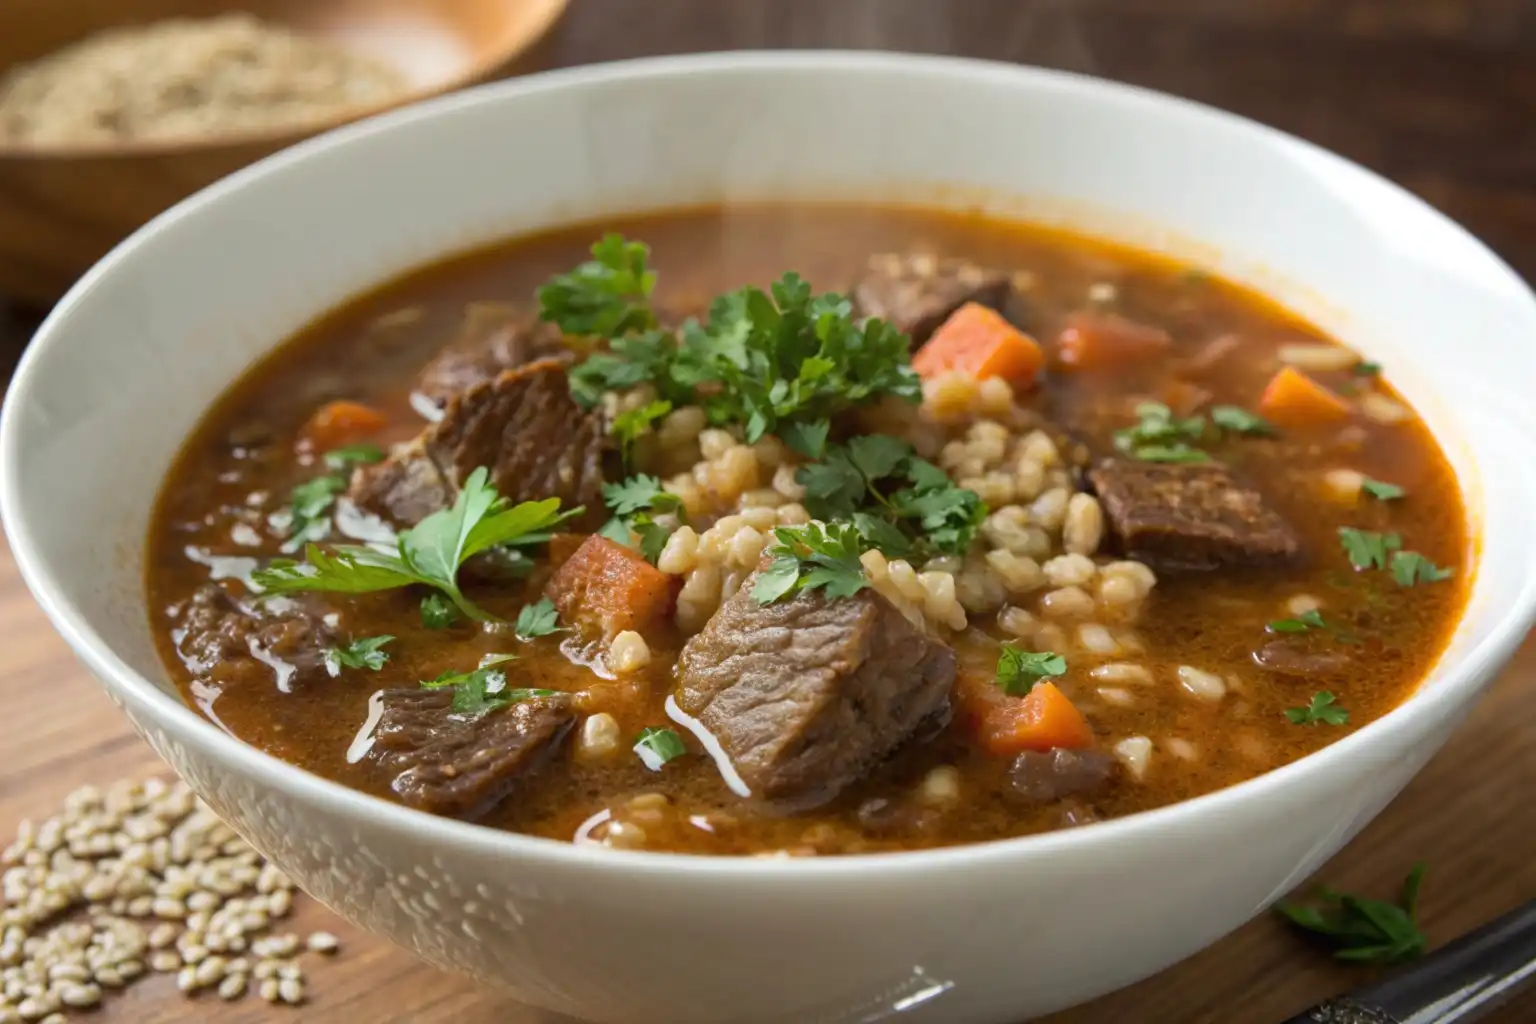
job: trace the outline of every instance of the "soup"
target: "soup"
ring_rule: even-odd
[[[367,793],[501,829],[608,847],[714,854],[823,855],[965,844],[1088,824],[1208,793],[1308,755],[1389,711],[1421,681],[1447,640],[1463,602],[1473,552],[1454,474],[1423,424],[1370,363],[1259,297],[1193,268],[1067,234],[951,212],[813,204],[690,209],[523,237],[410,274],[331,313],[253,368],[206,415],[168,475],[150,530],[147,589],[164,661],[189,702],[225,731],[278,757]]]

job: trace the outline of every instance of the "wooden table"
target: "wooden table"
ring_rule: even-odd
[[[547,64],[570,64],[652,53],[735,47],[857,46],[967,54],[1057,66],[1120,78],[1224,106],[1316,140],[1392,175],[1467,223],[1528,274],[1536,270],[1536,134],[1529,130],[1536,89],[1536,3],[1523,0],[660,0],[578,0],[540,59]],[[1429,863],[1422,913],[1430,939],[1440,943],[1528,899],[1536,890],[1536,755],[1525,714],[1536,696],[1536,644],[1530,644],[1455,739],[1390,809],[1323,872],[1330,882],[1352,889],[1389,893],[1416,859]],[[0,827],[48,813],[71,787],[155,771],[157,761],[75,663],[22,586],[8,554],[0,549],[0,719],[9,725],[0,746]],[[556,1020],[420,964],[306,904],[297,924],[332,929],[344,939],[343,955],[312,971],[313,1004],[288,1012],[251,1000],[232,1006],[182,999],[163,978],[140,985],[96,1017],[107,1022],[331,1021],[351,1017],[371,1023],[557,1024]],[[1051,1019],[1049,1024],[1269,1024],[1362,979],[1339,969],[1270,920],[1259,920],[1206,952],[1138,986]],[[1529,995],[1492,1018],[1499,1024],[1536,1019],[1536,995]],[[7,329],[0,318],[0,353],[12,360],[28,327],[24,317]]]

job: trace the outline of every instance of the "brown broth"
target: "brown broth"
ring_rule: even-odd
[[[617,230],[650,243],[663,301],[685,302],[795,269],[820,289],[845,290],[873,252],[923,249],[1030,273],[1029,328],[1041,340],[1054,338],[1065,315],[1086,306],[1090,285],[1113,285],[1115,312],[1171,331],[1175,358],[1189,358],[1222,334],[1240,338],[1239,354],[1201,382],[1221,402],[1253,408],[1283,344],[1331,340],[1255,294],[1147,255],[1054,231],[967,215],[879,207],[787,205],[699,209],[623,218],[525,237],[429,266],[346,304],[284,344],[220,398],[190,439],[165,482],[149,539],[147,589],[164,663],[189,701],[230,733],[274,755],[357,789],[389,798],[389,781],[370,760],[348,765],[345,755],[375,691],[474,667],[481,654],[508,649],[512,638],[470,631],[428,632],[420,624],[416,592],[331,599],[344,635],[393,634],[392,658],[382,672],[346,672],[322,685],[285,695],[272,688],[211,694],[183,666],[174,647],[172,608],[209,580],[209,569],[184,553],[192,545],[223,555],[276,555],[273,539],[245,548],[231,541],[231,529],[283,506],[290,488],[320,471],[293,459],[293,437],[318,404],[335,397],[355,398],[386,412],[397,426],[383,440],[407,438],[420,426],[406,401],[413,373],[449,339],[467,302],[528,300],[548,275],[576,264],[600,230]],[[1416,419],[1388,427],[1357,418],[1359,440],[1347,444],[1330,435],[1222,442],[1215,452],[1254,480],[1301,535],[1307,557],[1294,568],[1162,577],[1137,626],[1158,684],[1138,689],[1131,708],[1089,700],[1084,710],[1102,741],[1144,735],[1154,740],[1154,765],[1143,782],[1123,781],[1095,803],[1098,815],[1124,815],[1208,793],[1303,757],[1388,712],[1418,685],[1442,649],[1464,604],[1472,552],[1456,478],[1425,426]],[[569,841],[583,822],[640,794],[665,793],[676,812],[647,826],[647,848],[706,853],[745,853],[804,848],[827,852],[908,848],[983,841],[1062,827],[1060,806],[1022,808],[1004,798],[1006,764],[977,750],[959,720],[939,740],[910,747],[821,811],[794,817],[761,811],[730,794],[708,757],[690,755],[654,774],[628,753],[598,768],[563,757],[529,781],[486,824]],[[1349,670],[1317,680],[1296,680],[1260,670],[1251,659],[1269,621],[1287,617],[1286,600],[1301,593],[1318,597],[1353,642],[1318,633],[1304,641],[1348,654]],[[1070,419],[1086,440],[1103,445],[1136,401],[1160,395],[1167,363],[1146,370],[1052,381],[1033,401],[1048,415]],[[1403,589],[1385,572],[1353,573],[1337,541],[1340,526],[1399,532],[1406,546],[1458,572],[1451,581]],[[931,767],[957,766],[964,794],[958,809],[879,835],[862,828],[855,809],[872,797],[909,793]],[[652,665],[639,680],[599,685],[631,688],[620,722],[627,737],[660,724],[681,636],[651,637]],[[553,637],[520,646],[512,685],[577,691],[594,682]],[[1322,473],[1341,464],[1407,489],[1407,500],[1340,506],[1322,497]],[[1220,673],[1241,690],[1214,704],[1187,698],[1169,681],[1180,664]],[[1350,712],[1345,726],[1294,726],[1283,714],[1325,688]],[[230,433],[257,420],[277,436],[276,457],[255,460],[227,443]],[[485,607],[510,618],[542,581],[536,576],[528,589],[476,590]],[[959,638],[961,664],[984,664],[996,647]],[[1345,390],[1358,383],[1345,371],[1315,376]],[[1169,739],[1190,744],[1195,757],[1183,759]]]

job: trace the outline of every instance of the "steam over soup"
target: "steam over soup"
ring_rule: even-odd
[[[151,531],[148,588],[165,662],[191,704],[240,739],[330,779],[425,811],[560,840],[689,853],[825,855],[963,844],[1081,825],[1205,794],[1305,756],[1389,711],[1421,681],[1448,637],[1465,596],[1471,549],[1455,477],[1424,425],[1370,363],[1260,298],[1198,271],[1074,236],[966,215],[852,205],[707,208],[586,225],[516,240],[421,270],[345,306],[282,346],[228,392],[199,426],[166,481]]]

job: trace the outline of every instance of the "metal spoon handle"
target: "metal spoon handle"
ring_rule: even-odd
[[[1411,964],[1358,991],[1318,1004],[1282,1024],[1472,1024],[1536,980],[1536,901],[1531,901]]]

